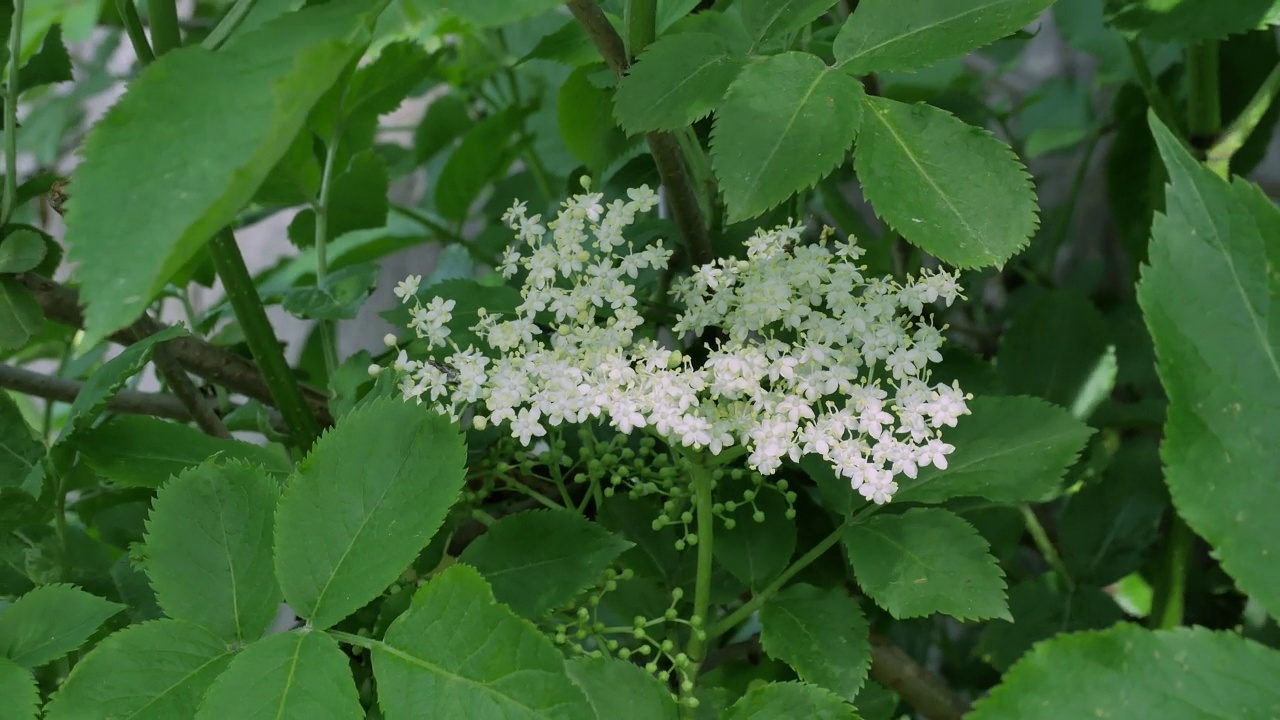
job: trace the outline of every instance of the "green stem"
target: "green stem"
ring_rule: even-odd
[[[66,519],[66,497],[67,491],[62,473],[56,468],[57,464],[48,453],[44,459],[44,471],[53,480],[53,492],[55,530],[61,548],[59,563],[61,577],[64,581],[69,577],[67,528]]]
[[[202,47],[207,50],[214,51],[221,47],[239,27],[257,3],[257,0],[238,0],[235,4],[222,18],[202,43]]]
[[[0,226],[7,224],[11,217],[16,202],[17,180],[17,111],[20,89],[18,81],[20,68],[22,29],[25,1],[21,0],[14,0],[11,20],[12,24],[9,39],[10,65],[5,97],[4,134],[6,158],[3,194],[0,200]]]
[[[331,189],[339,142],[342,132],[340,123],[335,126],[334,132],[327,146],[321,181],[315,208],[316,215],[314,237],[316,265],[316,286],[323,286],[328,271],[327,254],[328,232],[328,221]],[[320,338],[327,377],[332,378],[338,364],[333,325],[331,321],[318,320]]]
[[[137,57],[141,65],[145,66],[154,61],[155,57],[148,40],[143,25],[132,0],[117,0],[116,6],[129,39]]]
[[[282,345],[277,339],[237,244],[233,232],[226,227],[212,238],[207,248],[250,350],[260,369],[263,380],[270,390],[272,398],[292,433],[292,443],[303,449],[308,448],[319,434],[317,423],[307,406],[304,396],[284,356]]]
[[[630,58],[635,58],[649,45],[654,41],[656,34],[656,0],[628,0],[624,13],[624,30],[626,34],[626,50]]]
[[[148,13],[151,29],[151,40],[153,48],[157,57],[162,56],[169,51],[181,47],[181,32],[177,12],[175,0],[147,0]]]
[[[1166,629],[1178,627],[1183,623],[1185,606],[1185,594],[1189,561],[1195,538],[1189,527],[1181,517],[1174,513],[1169,528],[1160,576],[1153,592],[1152,611],[1148,622],[1153,629]]]
[[[372,650],[383,645],[381,641],[341,631],[329,629],[325,631],[328,635],[341,642],[368,650]]]
[[[1140,85],[1149,105],[1163,123],[1181,137],[1183,126],[1177,119],[1151,72],[1150,68],[1140,47],[1135,40],[1126,40],[1126,45]]]
[[[719,637],[729,632],[746,620],[774,595],[781,590],[790,579],[817,560],[840,541],[846,529],[851,523],[847,521],[839,526],[831,533],[793,563],[763,590],[757,593],[748,601],[710,628],[708,634],[710,638]]]
[[[1075,584],[1060,555],[1048,536],[1030,504],[1023,503],[1018,505],[1027,529],[1037,547],[1045,559],[1061,580],[1068,591],[1074,591]]]
[[[697,676],[707,648],[713,563],[714,533],[714,520],[711,469],[700,463],[698,458],[692,457],[691,473],[694,493],[698,543],[693,614],[691,618],[692,630],[686,650],[689,666],[687,677],[688,683],[682,685],[681,698],[692,701]],[[686,702],[683,706],[686,711],[691,711],[694,706]]]
[[[1221,115],[1218,83],[1219,69],[1218,45],[1215,40],[1188,47],[1185,58],[1186,66],[1188,131],[1191,139],[1211,138],[1217,134],[1221,127]]]
[[[1230,161],[1253,133],[1272,104],[1280,87],[1280,64],[1277,63],[1245,107],[1207,152],[1207,165],[1224,179],[1229,173]]]

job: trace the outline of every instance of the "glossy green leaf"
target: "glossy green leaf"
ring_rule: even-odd
[[[632,133],[654,130],[678,130],[708,115],[724,97],[730,85],[742,70],[747,60],[744,54],[736,52],[730,40],[711,33],[691,32],[666,35],[647,47],[620,83],[615,98],[614,115],[621,127]]]
[[[1001,337],[997,367],[1005,388],[1009,393],[1035,395],[1074,411],[1073,416],[1084,420],[1112,388],[1107,385],[1102,397],[1092,391],[1091,380],[1099,370],[1109,368],[1112,385],[1115,377],[1115,356],[1110,341],[1107,321],[1085,296],[1070,290],[1063,289],[1050,292],[1023,309]]]
[[[738,4],[744,25],[747,31],[753,38],[756,45],[783,38],[789,34],[803,28],[819,18],[829,10],[836,0],[744,0]]]
[[[279,485],[259,469],[248,465],[211,462],[189,469],[164,485],[155,496],[146,528],[145,567],[160,606],[169,617],[197,623],[229,641],[250,642],[262,636],[277,611],[282,598],[273,573],[271,547],[274,514],[279,496]]]
[[[121,389],[128,379],[140,372],[148,363],[156,345],[171,339],[186,335],[186,330],[180,326],[173,326],[128,346],[115,357],[102,364],[85,382],[70,409],[56,442],[62,443],[79,431],[92,425],[102,413],[110,399]]]
[[[1042,501],[1058,495],[1060,488],[1060,479],[1080,454],[1093,431],[1066,411],[1039,399],[1024,397],[979,397],[969,402],[971,415],[960,418],[956,428],[946,428],[942,438],[957,449],[947,457],[948,469],[923,468],[916,479],[898,477],[900,488],[894,501],[937,503],[959,497],[981,497],[1000,502]]]
[[[859,129],[864,91],[856,79],[831,69],[816,56],[800,52],[788,52],[752,62],[743,69],[718,108],[711,139],[712,166],[723,190],[730,223],[757,216],[786,200],[793,193],[813,185],[843,161]]]
[[[962,55],[1014,33],[1036,20],[1040,13],[1052,4],[1054,0],[921,0],[907,4],[898,3],[893,0],[862,0],[853,14],[845,23],[835,41],[834,51],[837,62],[849,73],[861,75],[873,72],[902,71],[924,67],[942,59]]]
[[[46,33],[38,51],[27,60],[18,73],[18,87],[24,92],[45,85],[73,81],[72,61],[62,40],[61,25],[53,25]]]
[[[451,4],[451,9],[461,17],[482,28],[501,27],[542,13],[561,5],[560,0],[487,0],[483,2]]]
[[[436,575],[416,596],[411,608],[390,625],[383,642],[373,648],[373,667],[379,690],[379,703],[389,718],[432,720],[442,717],[506,718],[510,720],[583,720],[596,717],[582,692],[568,679],[562,653],[534,626],[496,603],[485,581],[475,570],[463,565],[456,565]]]
[[[427,408],[395,399],[376,400],[353,411],[317,442],[284,493],[276,519],[275,568],[280,585],[290,606],[316,628],[327,629],[370,601],[391,584],[429,542],[457,498],[464,479],[465,447],[456,426]]]
[[[1108,630],[1065,635],[1037,645],[1005,675],[1002,682],[965,717],[975,720],[1061,720],[1106,717],[1160,718],[1164,720],[1266,720],[1280,713],[1280,691],[1274,679],[1280,676],[1280,652],[1229,633],[1187,628],[1153,632],[1128,623]]]
[[[866,679],[871,660],[868,623],[857,601],[841,589],[833,588],[824,589],[805,584],[797,584],[786,588],[769,599],[760,609],[761,643],[767,654],[790,665],[801,679],[832,691],[850,702],[855,698]]]
[[[365,717],[349,665],[350,661],[336,641],[321,631],[294,631],[274,635],[253,643],[237,654],[230,664],[209,689],[195,718],[201,720],[296,718],[311,720],[359,720]]]
[[[21,229],[11,233],[0,242],[0,273],[17,273],[31,270],[38,266],[46,254],[46,246],[44,238],[39,234],[29,230]]]
[[[444,217],[453,220],[463,220],[474,202],[486,185],[503,173],[513,159],[513,152],[509,145],[511,137],[519,128],[523,114],[523,109],[511,106],[475,124],[463,137],[461,141],[444,165],[436,182],[434,199],[438,210]]]
[[[27,423],[15,401],[6,393],[0,393],[0,488],[19,488],[45,453],[45,447],[34,430]]]
[[[1036,199],[1028,174],[1009,147],[984,130],[965,123],[945,111],[925,104],[908,105],[882,97],[868,97],[854,164],[864,192],[879,216],[904,238],[947,263],[963,267],[999,266],[1024,247],[1038,225]]]
[[[170,52],[147,68],[91,132],[82,149],[83,161],[73,173],[74,194],[67,204],[67,242],[78,267],[86,309],[86,344],[91,345],[134,320],[175,272],[188,262],[214,233],[229,223],[292,144],[310,110],[369,39],[372,23],[385,0],[354,1],[311,7],[273,20],[254,31],[236,37],[215,54],[193,46]]]
[[[611,111],[613,104],[611,93],[592,84],[589,78],[598,68],[586,66],[574,70],[560,86],[557,103],[557,121],[561,138],[571,153],[594,173],[600,173],[619,157],[631,143],[625,133],[615,125]]]
[[[34,720],[38,718],[40,699],[35,679],[30,671],[5,658],[0,658],[0,697],[6,699],[0,705],[0,720]]]
[[[23,346],[33,337],[40,333],[44,326],[44,318],[41,308],[30,290],[12,278],[0,277],[0,349],[14,350]]]
[[[946,510],[935,508],[918,508],[896,515],[877,515],[846,530],[842,540],[862,590],[895,618],[909,618],[941,613],[960,619],[1009,618],[1005,594],[1004,573],[989,552],[988,543],[965,520]]]
[[[494,597],[520,615],[534,619],[566,603],[597,582],[613,561],[633,544],[573,512],[565,510],[526,512],[502,517],[465,549],[457,560],[479,569],[491,586]]]
[[[653,675],[634,663],[607,657],[578,657],[566,662],[566,670],[570,679],[586,696],[597,718],[608,718],[612,720],[677,720],[678,710],[670,691]]]
[[[1191,44],[1273,25],[1280,21],[1280,3],[1275,0],[1106,0],[1108,21],[1111,26],[1149,40]]]
[[[0,656],[29,669],[43,665],[59,658],[83,644],[106,620],[123,610],[123,606],[90,594],[74,586],[62,584],[53,584],[37,587],[0,611]]]
[[[1106,628],[1122,620],[1124,614],[1114,600],[1100,586],[1080,585],[1069,591],[1056,590],[1050,575],[1045,575],[1016,585],[1009,591],[1009,610],[1013,621],[997,621],[987,625],[975,650],[976,655],[1003,673],[1037,642],[1065,633]]]
[[[811,718],[815,720],[858,720],[853,707],[828,690],[813,685],[797,682],[786,682],[759,685],[743,696],[722,716],[724,720],[782,720],[786,718]]]
[[[133,720],[167,720],[194,717],[202,697],[233,656],[225,642],[200,626],[178,620],[159,620],[132,626],[109,636],[80,661],[45,709],[45,720],[83,720],[102,718],[129,718]]]
[[[1214,547],[1216,557],[1241,588],[1275,616],[1280,614],[1280,574],[1275,572],[1275,558],[1280,555],[1280,497],[1275,492],[1275,470],[1280,464],[1280,444],[1274,441],[1280,426],[1280,275],[1273,269],[1280,265],[1280,213],[1255,185],[1239,179],[1230,184],[1208,171],[1185,152],[1172,134],[1153,117],[1150,123],[1170,176],[1165,213],[1154,221],[1148,265],[1143,267],[1137,297],[1155,346],[1160,378],[1170,400],[1161,453],[1166,467],[1166,480],[1179,515]]]

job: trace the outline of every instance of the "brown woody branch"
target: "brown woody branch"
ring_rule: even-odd
[[[968,708],[968,704],[949,687],[945,680],[918,663],[887,637],[874,632],[870,635],[872,654],[871,676],[879,683],[893,690],[917,712],[929,720],[960,720]]]

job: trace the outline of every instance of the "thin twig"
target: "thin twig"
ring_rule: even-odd
[[[968,709],[968,704],[954,692],[944,680],[918,663],[903,650],[886,637],[873,632],[871,636],[872,662],[870,673],[873,679],[894,691],[918,713],[929,720],[959,720]]]
[[[159,372],[172,392],[183,404],[189,412],[197,426],[209,436],[231,439],[232,435],[214,409],[201,394],[194,383],[163,342],[153,348],[153,359]]]

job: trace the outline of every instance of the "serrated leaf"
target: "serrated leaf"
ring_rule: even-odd
[[[73,81],[71,58],[62,41],[62,30],[60,25],[54,24],[46,33],[39,50],[27,60],[18,72],[18,87],[23,92],[45,85]]]
[[[0,720],[35,720],[38,716],[40,698],[35,679],[30,671],[5,658],[0,658],[0,697],[5,698],[4,702],[0,704]]]
[[[969,523],[949,511],[937,508],[918,508],[896,515],[877,515],[844,531],[843,542],[862,590],[895,618],[902,619],[941,613],[960,619],[1009,618],[1003,572],[989,552],[988,544]]]
[[[385,161],[372,149],[357,154],[353,157],[348,168],[334,180],[328,210],[327,238],[331,240],[349,232],[357,230],[383,227],[386,223],[389,181]]]
[[[0,277],[0,349],[15,350],[23,346],[43,329],[44,317],[40,307],[30,290],[12,278]]]
[[[607,718],[611,720],[677,720],[678,710],[671,693],[655,677],[634,663],[607,657],[578,657],[566,662],[566,670],[570,679],[586,696],[597,718]]]
[[[859,81],[831,69],[816,56],[801,52],[786,52],[748,64],[732,84],[717,111],[711,141],[712,164],[724,192],[729,222],[736,222],[756,216],[788,199],[794,192],[810,187],[842,162],[859,129],[864,91]]]
[[[448,92],[432,100],[414,133],[414,157],[416,163],[423,164],[447,147],[458,137],[471,127],[472,122],[468,112],[466,100],[458,93]]]
[[[244,643],[260,638],[276,614],[281,598],[272,567],[271,541],[275,508],[279,497],[279,485],[253,466],[210,462],[185,471],[161,487],[154,500],[146,528],[145,567],[160,606],[169,617],[196,623],[229,641]]]
[[[778,492],[762,491],[748,481],[734,482],[727,478],[720,481],[717,487],[725,500],[737,498],[738,502],[733,512],[725,514],[734,520],[734,527],[718,529],[714,536],[714,559],[741,582],[754,589],[763,588],[786,568],[796,547],[797,531],[795,520],[786,518],[787,504]],[[754,504],[741,502],[742,493],[748,489],[757,491]],[[754,516],[757,510],[763,513],[762,522],[756,522]]]
[[[1061,591],[1053,587],[1049,576],[1043,576],[1015,585],[1009,592],[1009,608],[1012,621],[991,622],[986,626],[974,653],[1000,672],[1004,672],[1037,642],[1065,633],[1106,628],[1122,620],[1124,615],[1113,599],[1099,587],[1091,585],[1080,585],[1069,591]]]
[[[1037,226],[1036,200],[1028,174],[1009,147],[986,131],[963,122],[943,110],[924,104],[908,105],[880,97],[869,97],[855,156],[855,168],[864,192],[878,215],[907,240],[948,263],[962,267],[977,267],[1002,264],[1026,245]]]
[[[398,399],[379,399],[353,411],[317,442],[284,493],[276,519],[275,566],[280,585],[292,609],[318,629],[327,629],[374,598],[395,580],[429,542],[458,496],[464,479],[465,446],[456,426],[428,409]]]
[[[806,26],[826,13],[836,0],[744,0],[738,5],[746,31],[752,36],[757,46],[785,36]]]
[[[304,286],[292,288],[283,295],[281,306],[285,311],[299,318],[326,320],[355,319],[376,284],[380,269],[375,263],[362,263],[343,268],[325,277],[319,286]]]
[[[515,106],[511,106],[475,124],[466,134],[444,165],[436,182],[434,199],[438,210],[444,217],[453,220],[463,220],[483,188],[505,170],[514,157],[508,142],[520,125],[525,110]]]
[[[760,609],[761,644],[768,655],[789,664],[801,679],[832,691],[849,702],[855,698],[866,679],[871,660],[868,623],[857,601],[840,589],[824,589],[804,584],[798,584],[786,588],[769,599]]]
[[[62,443],[79,431],[91,425],[100,415],[109,401],[123,386],[128,379],[142,370],[149,361],[156,345],[165,341],[186,335],[186,330],[180,326],[173,326],[132,344],[115,357],[102,364],[85,382],[70,409],[55,443]]]
[[[194,716],[203,695],[233,657],[225,642],[202,627],[179,620],[158,620],[129,627],[106,638],[78,663],[45,709],[45,720],[85,720],[89,718],[129,718],[133,720],[169,720]]]
[[[550,61],[573,67],[598,63],[603,60],[598,49],[576,19],[569,18],[558,30],[543,36],[529,52],[517,61],[516,65],[537,59]],[[621,20],[607,12],[606,17],[614,28],[621,33],[623,29]]]
[[[615,559],[633,544],[573,512],[562,510],[525,512],[504,517],[492,525],[463,551],[457,560],[477,568],[491,585],[494,597],[521,616],[537,619],[548,611],[561,606],[595,583]]]
[[[0,611],[0,655],[27,669],[38,667],[57,659],[80,646],[108,619],[123,610],[123,606],[90,594],[71,585],[53,584],[37,587]]]
[[[616,92],[613,116],[627,132],[634,133],[655,130],[675,130],[685,127],[709,114],[725,96],[727,90],[746,64],[747,56],[736,51],[728,39],[710,33],[690,32],[663,36],[645,49],[620,83]]]
[[[1149,256],[1138,287],[1138,301],[1155,344],[1158,373],[1170,400],[1161,451],[1167,483],[1179,515],[1212,546],[1225,571],[1272,615],[1280,615],[1280,575],[1274,571],[1274,559],[1280,552],[1280,525],[1273,521],[1280,509],[1280,497],[1275,494],[1275,470],[1280,464],[1280,446],[1273,440],[1280,421],[1280,340],[1275,318],[1280,317],[1280,241],[1280,213],[1256,186],[1240,179],[1229,184],[1198,164],[1163,125],[1151,117],[1152,130],[1170,175],[1165,214],[1155,217]]]
[[[25,480],[45,453],[45,447],[34,430],[27,423],[15,401],[8,393],[0,393],[0,488],[16,488],[22,485]]]
[[[613,101],[609,92],[593,85],[588,78],[598,70],[590,66],[575,69],[562,83],[557,98],[557,123],[561,138],[571,153],[594,173],[599,174],[624,152],[631,142],[625,133],[615,125],[611,111]]]
[[[1003,681],[965,717],[975,720],[1064,720],[1091,717],[1147,717],[1168,720],[1265,720],[1280,714],[1280,692],[1274,679],[1280,676],[1280,652],[1230,633],[1188,628],[1152,632],[1128,623],[1108,630],[1066,635],[1038,644],[1004,676]]]
[[[266,176],[253,197],[254,202],[269,206],[284,206],[305,204],[313,201],[318,195],[322,174],[320,160],[316,157],[314,135],[308,128],[297,135],[284,154]]]
[[[1001,338],[997,367],[1005,388],[1011,393],[1035,395],[1073,411],[1073,416],[1085,420],[1112,388],[1105,385],[1101,394],[1092,391],[1091,380],[1101,367],[1110,371],[1111,386],[1115,378],[1114,350],[1109,342],[1109,328],[1106,320],[1085,296],[1067,289],[1058,289],[1048,293],[1020,311]]]
[[[379,703],[388,717],[432,719],[442,717],[500,717],[515,720],[584,720],[595,717],[583,693],[568,679],[562,655],[548,639],[533,626],[495,602],[487,584],[476,571],[464,565],[455,565],[437,574],[415,597],[412,607],[393,622],[383,642],[373,647],[373,667],[379,690]]]
[[[16,273],[25,272],[38,266],[44,258],[46,251],[45,239],[38,233],[29,230],[21,229],[11,233],[0,242],[0,273]]]
[[[894,496],[895,501],[937,503],[959,497],[982,497],[998,502],[1021,502],[1042,501],[1059,494],[1061,477],[1075,461],[1094,431],[1065,411],[1039,399],[1024,397],[979,397],[968,403],[972,414],[960,419],[956,427],[943,433],[943,439],[957,449],[947,457],[948,469],[922,468],[915,479],[899,477],[900,490]]]
[[[858,720],[853,708],[833,693],[820,687],[799,682],[786,682],[759,685],[743,696],[722,716],[724,720],[781,720],[785,718],[812,718],[816,720]]]
[[[481,28],[501,27],[542,13],[560,5],[560,0],[486,0],[482,2],[470,3],[466,2],[453,4],[451,9],[461,17]]]
[[[1148,40],[1164,42],[1174,42],[1188,45],[1274,25],[1280,20],[1280,4],[1274,0],[1107,0],[1106,6],[1108,24],[1115,28]]]
[[[962,55],[1016,32],[1033,22],[1054,0],[930,0],[903,5],[892,0],[862,0],[837,35],[833,49],[837,62],[848,73],[860,75],[873,72],[904,71],[924,67],[942,59]]]
[[[401,41],[383,47],[376,60],[358,69],[352,77],[343,101],[343,113],[348,122],[376,121],[378,117],[394,112],[409,94],[422,84],[427,77],[433,61],[421,44],[413,41]]]
[[[211,437],[189,426],[152,417],[136,415],[121,415],[110,419],[96,426],[79,431],[69,441],[69,446],[79,452],[86,463],[117,486],[156,489],[169,478],[216,456],[222,460],[239,460],[254,464],[273,474],[288,474],[293,469],[281,454],[264,447],[241,441]]]
[[[336,641],[321,631],[294,631],[274,635],[255,642],[240,652],[209,689],[195,716],[196,720],[223,720],[230,718],[253,720],[260,718],[305,718],[309,720],[357,720],[365,717],[346,656]]]
[[[294,141],[309,111],[369,39],[372,23],[385,0],[365,0],[309,7],[280,17],[234,39],[216,53],[190,46],[168,53],[147,68],[91,132],[82,149],[83,161],[72,174],[73,197],[67,202],[67,242],[78,267],[86,309],[86,344],[91,345],[134,320],[175,272],[185,265],[214,233],[231,221]],[[200,87],[198,99],[190,90]]]

